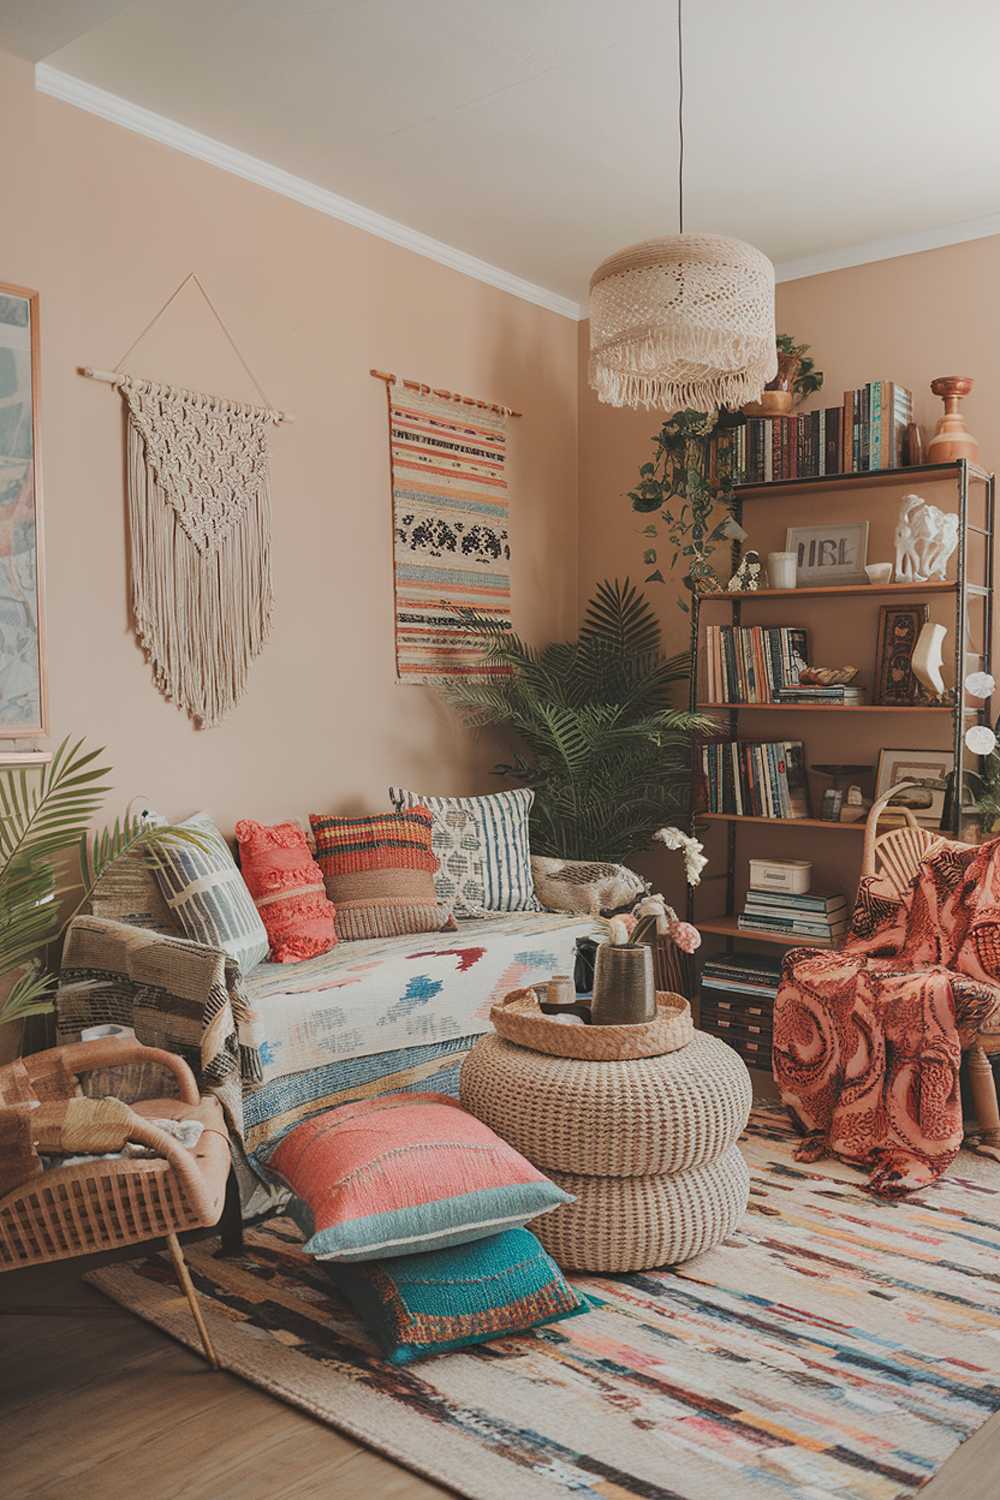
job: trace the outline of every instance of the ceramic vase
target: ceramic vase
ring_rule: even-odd
[[[656,1013],[656,1001],[652,948],[647,944],[614,944],[605,941],[597,949],[591,1016],[593,1024],[636,1024],[653,1019]]]
[[[971,377],[948,376],[935,379],[931,384],[931,391],[943,399],[945,408],[927,447],[927,463],[947,463],[962,459],[975,463],[980,455],[978,441],[968,432],[959,408],[961,400],[971,392],[974,383]]]

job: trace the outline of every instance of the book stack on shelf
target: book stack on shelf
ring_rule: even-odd
[[[708,959],[703,968],[701,980],[699,1025],[724,1039],[752,1066],[769,1070],[773,1036],[772,1023],[773,1005],[781,975],[781,958],[742,951],[734,951]]]
[[[859,706],[865,703],[865,693],[857,684],[838,684],[820,685],[797,683],[779,688],[777,695],[777,702],[802,705],[806,704]]]
[[[787,627],[746,627],[709,624],[706,629],[707,684],[710,702],[716,703],[747,704],[776,702],[785,688],[798,684],[800,670],[807,665],[807,632],[802,629]]]
[[[737,920],[740,931],[763,931],[802,940],[805,945],[812,943],[831,944],[846,932],[848,921],[847,901],[843,895],[828,895],[817,893],[798,894],[789,891],[756,889],[751,887],[747,893],[744,909]]]
[[[809,817],[803,742],[757,742],[734,740],[710,742],[702,746],[702,765],[707,811],[734,815],[792,819]]]

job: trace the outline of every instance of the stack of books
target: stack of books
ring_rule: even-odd
[[[786,685],[798,684],[800,671],[807,664],[807,632],[802,629],[786,627],[743,627],[708,625],[706,629],[706,657],[709,700],[714,703],[752,704],[777,702]]]
[[[708,811],[736,815],[781,818],[803,818],[808,816],[808,803],[803,746],[801,742],[714,741],[702,746],[702,766]]]
[[[778,689],[777,701],[792,704],[818,704],[859,706],[865,702],[865,696],[863,690],[855,684],[839,685],[841,684],[819,685],[795,683]]]
[[[912,420],[913,398],[910,390],[892,381],[878,380],[844,393],[844,413],[842,427],[842,453],[841,466],[844,472],[857,472],[902,467],[904,460],[904,438],[907,425]]]
[[[700,988],[699,1024],[704,1029],[725,1039],[752,1066],[769,1069],[773,1035],[773,1005],[781,975],[781,958],[740,951],[735,951],[708,959],[703,967]]]
[[[831,943],[846,932],[848,923],[847,901],[843,895],[801,894],[751,888],[747,893],[744,910],[738,917],[738,927],[743,931],[759,930],[800,938],[807,944],[811,941]]]

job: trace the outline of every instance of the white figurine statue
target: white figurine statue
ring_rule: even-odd
[[[903,497],[895,535],[895,575],[898,582],[925,582],[932,578],[945,579],[947,564],[957,545],[959,520],[956,514],[946,513],[912,492]]]

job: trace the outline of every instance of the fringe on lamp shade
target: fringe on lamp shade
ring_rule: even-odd
[[[604,261],[592,275],[590,293],[590,385],[605,404],[662,409],[669,412],[688,407],[707,411],[723,406],[734,408],[759,399],[763,388],[777,373],[774,310],[774,267],[765,255],[745,241],[709,234],[672,236],[628,247]]]

